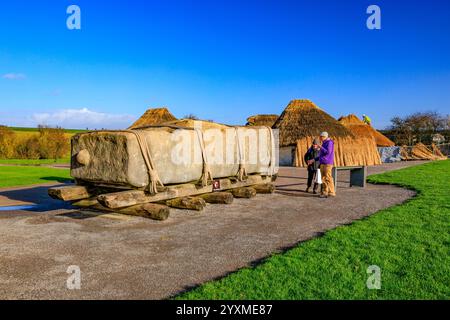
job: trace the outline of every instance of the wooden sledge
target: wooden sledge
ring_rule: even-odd
[[[98,210],[113,211],[119,213],[146,217],[158,220],[163,220],[167,219],[169,215],[167,211],[163,206],[197,210],[203,210],[202,203],[220,203],[227,204],[231,203],[230,197],[241,198],[250,198],[257,193],[274,193],[274,188],[272,181],[272,177],[257,174],[248,176],[245,181],[239,181],[234,178],[215,179],[213,184],[204,187],[191,183],[168,186],[156,194],[149,194],[142,190],[128,190],[116,192],[112,192],[100,187],[79,185],[50,188],[48,191],[49,196],[55,199],[66,201],[70,201],[77,206]],[[155,204],[155,206],[150,206],[146,204]]]

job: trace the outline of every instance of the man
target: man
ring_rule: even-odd
[[[320,168],[322,179],[322,192],[319,198],[326,198],[329,196],[335,197],[335,188],[333,179],[332,175],[332,171],[334,163],[334,142],[329,136],[327,132],[321,132],[320,139],[322,143],[322,146],[319,153],[319,156],[314,159],[316,160],[309,160],[308,165],[314,161],[318,161],[320,164]]]
[[[363,118],[363,122],[367,124],[367,125],[371,125],[371,118],[370,118],[366,115],[364,113]]]
[[[317,170],[319,169],[319,163],[318,161],[314,161],[314,162],[310,164],[309,163],[307,168],[308,174],[307,187],[306,192],[308,193],[314,181],[313,193],[315,194],[317,193],[318,183],[314,182],[316,181]],[[307,163],[311,160],[313,160],[319,156],[320,144],[320,143],[319,139],[315,138],[313,141],[312,145],[307,151],[304,157],[305,162]]]

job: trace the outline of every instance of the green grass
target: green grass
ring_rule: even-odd
[[[417,196],[403,204],[380,211],[376,214],[347,226],[342,226],[328,232],[323,236],[300,244],[287,252],[269,257],[261,264],[253,268],[244,268],[222,279],[205,284],[175,298],[182,299],[376,299],[450,299],[450,161],[440,161],[369,177],[370,182],[382,184],[394,184],[416,190]],[[371,264],[381,267],[381,290],[370,290],[365,286],[368,277],[367,269]]]
[[[59,159],[56,161],[53,159],[38,159],[40,160],[32,159],[0,159],[0,164],[15,165],[31,165],[35,166],[42,165],[63,164],[69,164],[70,162],[70,157],[66,157],[68,158]]]
[[[38,132],[39,130],[39,128],[35,128],[17,127],[8,127],[12,130],[16,132]],[[64,129],[65,133],[71,134],[75,134],[79,133],[86,132],[86,130],[76,129]]]
[[[43,167],[17,166],[4,166],[0,168],[0,188],[7,187],[11,187],[29,185],[53,182],[63,182],[67,181],[71,179],[69,169],[58,169]]]

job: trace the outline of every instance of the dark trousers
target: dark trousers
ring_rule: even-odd
[[[312,166],[308,166],[308,177],[307,186],[309,189],[312,185],[317,173],[317,170]],[[317,188],[317,184],[314,184],[314,190],[318,189]]]

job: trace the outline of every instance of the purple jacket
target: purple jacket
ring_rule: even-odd
[[[322,146],[320,150],[319,155],[319,156],[314,160],[319,161],[320,164],[329,165],[334,165],[334,141],[330,139],[326,139],[322,144]]]

